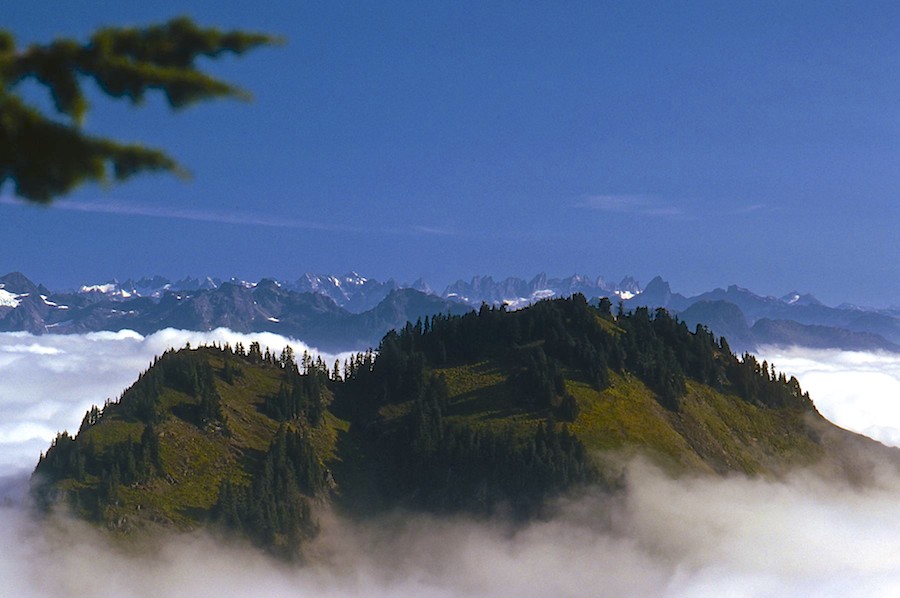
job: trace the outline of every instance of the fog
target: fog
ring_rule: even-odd
[[[797,377],[803,388],[809,392],[817,408],[822,415],[839,426],[868,436],[890,446],[900,447],[900,355],[892,353],[874,353],[798,348],[779,348],[765,347],[759,352],[760,358],[775,364],[778,370]]]
[[[278,564],[250,549],[224,544],[201,534],[181,536],[144,548],[139,555],[83,524],[62,520],[38,526],[14,508],[0,509],[0,534],[20,541],[6,547],[0,559],[0,575],[6,595],[28,598],[58,596],[98,597],[377,596],[779,596],[790,595],[843,596],[895,596],[900,589],[900,505],[897,479],[881,479],[879,485],[864,491],[826,483],[800,474],[789,480],[776,483],[741,478],[673,480],[637,462],[629,468],[627,493],[615,500],[592,494],[558,503],[555,517],[516,529],[501,524],[459,519],[442,519],[400,513],[359,525],[323,514],[323,533],[308,550],[315,564],[303,567]]]
[[[322,534],[306,549],[311,565],[281,565],[252,549],[199,534],[180,535],[136,547],[122,544],[87,525],[59,516],[43,524],[31,520],[22,504],[25,475],[58,428],[76,429],[86,407],[119,394],[159,351],[203,338],[168,331],[145,338],[126,333],[62,337],[0,336],[0,496],[7,497],[0,511],[0,536],[9,539],[0,553],[0,596],[61,597],[411,596],[897,596],[900,586],[900,478],[883,470],[867,488],[851,487],[800,471],[779,482],[738,477],[671,479],[639,460],[627,466],[627,491],[613,498],[591,490],[557,501],[549,518],[522,526],[463,518],[441,519],[399,512],[361,523],[347,521],[329,512],[321,512]],[[900,357],[854,353],[791,350],[767,352],[764,357],[802,381],[823,413],[842,426],[897,440]],[[276,338],[266,343],[280,350],[286,340]]]
[[[59,431],[68,430],[75,434],[85,413],[93,404],[102,405],[107,398],[115,400],[150,364],[154,357],[171,348],[180,348],[189,342],[195,346],[204,343],[242,342],[246,346],[254,340],[278,353],[289,344],[298,355],[305,351],[322,356],[330,368],[337,356],[343,360],[348,354],[335,355],[319,352],[299,341],[268,333],[246,335],[223,329],[206,332],[195,332],[167,329],[145,337],[131,331],[90,333],[82,335],[50,335],[36,336],[26,333],[0,333],[0,475],[9,471],[32,469],[40,452],[46,448]]]

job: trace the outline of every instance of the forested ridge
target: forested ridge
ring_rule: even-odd
[[[460,316],[435,315],[385,335],[379,347],[332,366],[287,348],[277,355],[257,344],[192,348],[166,352],[118,399],[87,413],[76,438],[63,431],[37,465],[32,486],[42,508],[64,500],[80,515],[126,532],[153,524],[188,529],[202,524],[245,537],[279,554],[290,555],[318,530],[317,509],[328,502],[359,517],[400,506],[433,511],[528,517],[541,512],[553,496],[590,483],[616,491],[617,477],[596,458],[601,451],[627,449],[669,463],[677,471],[765,473],[777,465],[813,462],[830,450],[806,421],[819,416],[797,382],[750,355],[734,356],[727,343],[699,325],[693,332],[663,310],[613,311],[608,300],[593,306],[578,294],[516,311],[488,307]]]
[[[326,387],[327,367],[305,355],[298,365],[289,346],[278,357],[253,342],[247,350],[241,345],[167,351],[117,400],[89,410],[75,439],[66,432],[60,433],[36,466],[32,492],[43,509],[63,499],[80,515],[128,531],[134,523],[149,520],[183,526],[203,521],[246,536],[257,544],[286,555],[317,529],[311,503],[324,495],[328,478],[322,455],[323,416],[330,394]],[[233,397],[238,390],[238,401],[222,399]]]
[[[633,373],[657,393],[661,405],[676,411],[687,379],[735,394],[749,403],[769,407],[813,408],[808,396],[801,392],[798,380],[777,373],[767,362],[759,363],[753,355],[745,353],[740,359],[732,353],[725,338],[717,338],[700,324],[692,331],[662,308],[652,313],[645,307],[612,315],[610,302],[604,299],[595,307],[589,305],[581,294],[569,298],[541,302],[527,309],[509,312],[505,308],[483,306],[479,311],[460,316],[436,315],[386,335],[379,348],[377,361],[370,355],[370,367],[354,367],[354,382],[375,393],[382,403],[408,399],[422,395],[427,369],[491,360],[506,364],[512,372],[511,381],[517,385],[522,405],[536,407],[560,406],[555,399],[565,398],[562,369],[578,372],[600,391],[608,385],[610,373]],[[562,411],[562,419],[572,419],[578,414]]]

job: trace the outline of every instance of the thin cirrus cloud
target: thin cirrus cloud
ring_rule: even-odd
[[[351,233],[379,233],[393,235],[457,235],[453,231],[429,226],[415,225],[405,228],[383,228],[359,227],[280,217],[265,218],[253,213],[236,211],[200,210],[158,206],[149,206],[141,203],[104,201],[68,201],[55,203],[52,209],[72,212],[156,218],[244,226],[255,226],[288,229],[325,231]],[[7,196],[0,196],[0,205],[11,206],[34,207]]]
[[[64,211],[125,216],[137,216],[225,224],[248,225],[283,228],[335,231],[353,231],[358,230],[348,226],[285,218],[263,218],[250,213],[207,210],[198,210],[148,205],[136,203],[97,201],[70,201],[55,203],[52,209]],[[0,205],[31,207],[16,199],[6,196],[0,198]]]
[[[629,214],[657,217],[680,217],[684,216],[683,210],[677,206],[669,205],[655,198],[642,195],[592,195],[583,198],[575,203],[575,207],[612,213]]]
[[[460,233],[450,229],[425,225],[415,225],[410,229],[415,232],[427,235],[442,236],[459,236]]]
[[[690,214],[683,208],[659,197],[636,194],[605,194],[588,196],[580,199],[573,204],[576,208],[619,214],[676,219],[693,219],[701,216],[712,217],[723,217],[747,215],[771,209],[764,203],[751,203],[739,201],[731,202],[733,207],[720,208],[712,210],[704,210],[700,208],[692,208]]]

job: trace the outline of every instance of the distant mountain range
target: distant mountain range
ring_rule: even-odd
[[[797,345],[810,347],[900,352],[900,309],[872,309],[845,304],[835,307],[825,306],[811,295],[793,292],[781,297],[764,297],[735,285],[689,297],[676,293],[658,276],[643,287],[630,276],[613,285],[603,279],[576,275],[565,278],[549,278],[542,273],[529,280],[511,277],[498,281],[489,276],[456,281],[438,295],[421,279],[409,284],[365,278],[354,272],[340,276],[307,274],[294,282],[269,279],[254,281],[187,278],[174,282],[161,276],[84,285],[74,290],[52,291],[17,272],[0,277],[0,330],[66,334],[105,330],[131,329],[145,335],[167,327],[197,330],[227,327],[240,332],[268,331],[297,338],[326,351],[359,350],[376,345],[386,331],[435,313],[460,314],[484,303],[518,309],[543,299],[581,294],[593,301],[605,297],[629,310],[639,307],[664,308],[684,321],[692,330],[698,323],[727,338],[734,351],[752,351],[763,345]]]
[[[128,329],[147,334],[169,327],[190,330],[208,330],[224,327],[240,332],[272,332],[299,339],[325,351],[362,350],[377,345],[386,331],[437,313],[461,314],[471,310],[468,306],[409,288],[388,290],[372,308],[360,313],[354,313],[340,306],[328,295],[318,292],[292,290],[272,279],[264,279],[254,284],[238,281],[191,280],[172,283],[158,279],[154,285],[145,284],[148,279],[128,284],[85,285],[75,291],[53,292],[33,283],[19,272],[0,277],[0,331],[26,331],[36,334],[52,333],[63,334]]]
[[[752,350],[762,345],[795,345],[818,348],[838,348],[848,350],[878,350],[900,352],[900,308],[880,309],[866,308],[845,304],[835,307],[826,306],[811,295],[792,292],[780,298],[760,296],[747,289],[733,285],[724,290],[720,288],[691,297],[672,292],[668,283],[658,277],[650,281],[639,295],[624,302],[626,308],[645,306],[652,308],[662,307],[675,314],[691,328],[699,324],[705,325],[717,334],[725,336],[734,348],[741,350]]]

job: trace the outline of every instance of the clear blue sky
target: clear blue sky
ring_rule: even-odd
[[[829,303],[900,304],[900,2],[471,2],[348,3],[338,2],[62,2],[47,0],[6,0],[1,23],[23,42],[86,36],[99,25],[152,23],[185,13],[205,25],[246,28],[284,35],[288,45],[207,64],[210,70],[254,92],[252,104],[224,100],[173,113],[155,96],[141,110],[94,95],[88,130],[169,149],[195,176],[187,183],[165,176],[145,176],[123,185],[85,187],[48,209],[0,204],[0,271],[20,270],[51,287],[148,274],[295,278],[305,271],[340,273],[352,269],[376,278],[427,279],[437,288],[458,277],[583,273],[617,278],[630,273],[644,282],[659,273],[686,295],[734,283],[767,295],[807,290]]]

